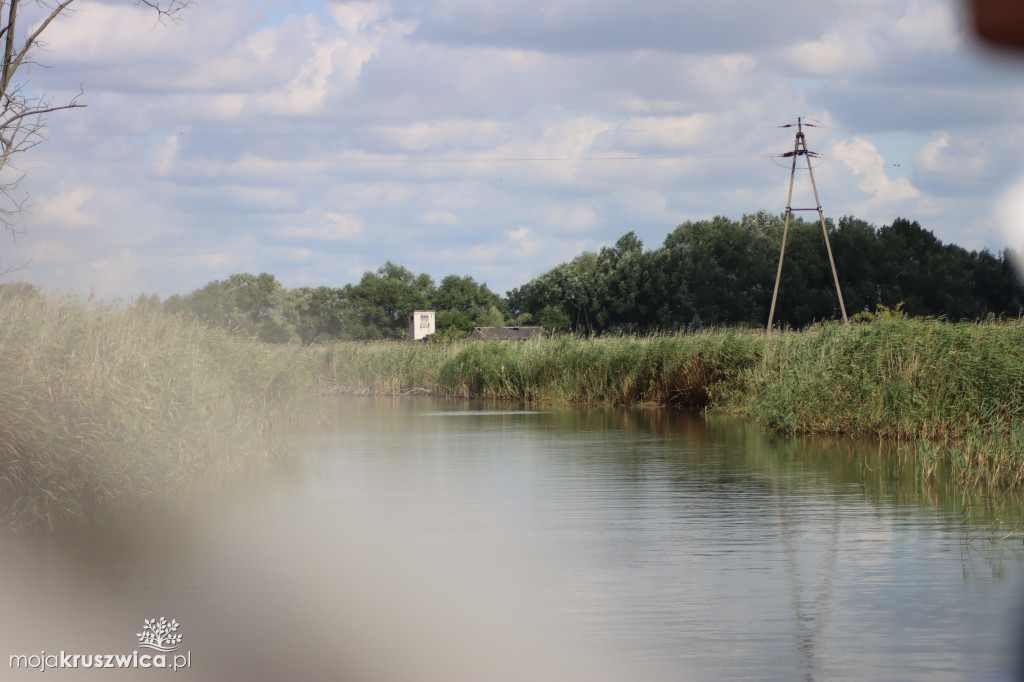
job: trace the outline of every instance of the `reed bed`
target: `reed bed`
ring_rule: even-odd
[[[79,516],[114,502],[156,493],[170,494],[186,481],[234,470],[249,460],[273,457],[282,445],[285,427],[299,417],[297,398],[305,395],[320,358],[300,349],[275,347],[236,337],[180,317],[103,305],[87,305],[70,298],[57,299],[6,293],[0,296],[0,527],[19,528],[34,524],[52,526],[66,517]]]
[[[406,343],[396,342],[365,343],[343,342],[332,344],[323,351],[323,367],[319,378],[326,392],[346,392],[364,394],[399,394],[417,391],[453,397],[552,402],[573,405],[626,405],[643,404],[707,406],[717,392],[732,390],[743,369],[757,362],[764,342],[756,333],[728,330],[688,335],[658,335],[644,338],[624,337],[589,339],[567,336],[513,343],[499,342]]]
[[[823,324],[806,330],[772,333],[728,328],[687,334],[587,339],[568,336],[520,342],[455,342],[451,343],[343,342],[312,348],[264,344],[161,312],[82,303],[71,298],[50,298],[0,288],[0,527],[51,526],[65,518],[85,514],[117,501],[173,492],[189,480],[222,474],[280,453],[289,428],[316,417],[305,398],[314,393],[408,394],[415,393],[580,405],[666,404],[745,414],[768,428],[782,432],[866,435],[916,443],[921,477],[949,471],[960,486],[1022,487],[1024,480],[1024,325],[1020,320],[967,323],[888,317],[857,325]]]
[[[937,319],[880,316],[866,324],[825,323],[805,330],[775,332],[767,338],[759,331],[724,329],[687,334],[585,339],[570,336],[515,343],[498,342],[375,346],[356,344],[332,347],[346,359],[333,365],[330,380],[375,383],[385,393],[416,386],[435,394],[581,405],[628,405],[642,403],[696,407],[747,415],[769,429],[792,434],[844,434],[891,439],[916,445],[923,477],[935,474],[939,461],[948,461],[960,486],[1021,487],[1024,480],[1024,322],[991,320],[979,323],[953,323]]]
[[[766,348],[763,361],[746,372],[742,401],[749,406],[749,412],[764,424],[779,431],[866,434],[903,439],[926,438],[930,440],[961,439],[981,425],[1018,422],[1024,413],[1024,328],[1020,322],[951,323],[933,319],[879,319],[869,324],[850,325],[826,324],[803,331],[776,334]]]
[[[742,369],[757,361],[763,343],[756,334],[731,330],[684,335],[657,335],[643,338],[617,337],[587,340],[575,337],[536,340],[520,343],[481,343],[464,345],[440,368],[437,382],[439,389],[448,395],[533,401],[550,400],[564,404],[628,405],[641,403],[706,406],[723,387],[731,388]]]
[[[916,443],[927,476],[939,459],[947,459],[960,486],[1021,487],[1024,479],[1024,324],[1020,320],[953,323],[936,319],[880,317],[868,324],[842,325],[834,322],[802,331],[775,334],[766,346],[762,362],[748,369],[741,381],[742,390],[730,397],[732,405],[770,429],[791,433],[825,433],[865,435]]]
[[[317,376],[320,386],[320,392],[329,393],[377,394],[398,395],[413,392],[435,392],[438,368],[459,348],[451,344],[428,343],[411,344],[407,342],[395,341],[364,342],[360,341],[341,341],[333,343],[319,351],[320,372]]]

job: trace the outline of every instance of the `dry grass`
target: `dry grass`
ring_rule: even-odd
[[[297,416],[298,398],[304,395],[316,360],[312,354],[293,348],[274,347],[234,337],[178,317],[111,306],[88,306],[69,298],[56,299],[8,293],[0,295],[0,526],[16,528],[37,523],[51,526],[68,516],[78,516],[117,500],[173,491],[184,481],[237,469],[245,462],[273,456],[284,428]]]

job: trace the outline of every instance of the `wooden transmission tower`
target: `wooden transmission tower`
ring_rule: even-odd
[[[788,233],[788,225],[793,211],[817,211],[822,228],[840,307],[844,323],[849,323],[842,295],[824,218],[821,204],[815,182],[810,159],[819,155],[808,150],[804,134],[802,130],[803,126],[816,127],[811,124],[803,124],[802,118],[798,118],[797,131],[793,151],[783,154],[783,158],[792,157],[791,176],[785,216],[784,230],[772,300],[766,331],[770,333],[772,328]],[[800,156],[805,157],[815,200],[816,208],[791,208],[797,160]],[[792,123],[782,127],[793,127]]]

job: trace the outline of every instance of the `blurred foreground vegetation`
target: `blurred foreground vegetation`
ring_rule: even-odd
[[[274,346],[234,336],[189,319],[141,309],[86,304],[70,298],[52,299],[40,296],[30,288],[7,286],[0,288],[0,526],[18,528],[32,523],[52,526],[64,518],[84,515],[111,503],[156,494],[171,494],[184,483],[233,471],[250,461],[273,458],[281,447],[287,428],[302,417],[300,398],[306,395],[315,357],[299,347]]]

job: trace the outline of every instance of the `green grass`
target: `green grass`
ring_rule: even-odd
[[[743,401],[750,405],[749,412],[768,427],[787,432],[805,431],[868,434],[904,439],[923,437],[933,440],[960,439],[980,425],[1018,421],[1024,411],[1024,325],[1018,322],[954,323],[924,319],[879,319],[869,324],[846,326],[829,323],[803,332],[774,335],[766,350],[763,363],[750,369],[745,376]]]

